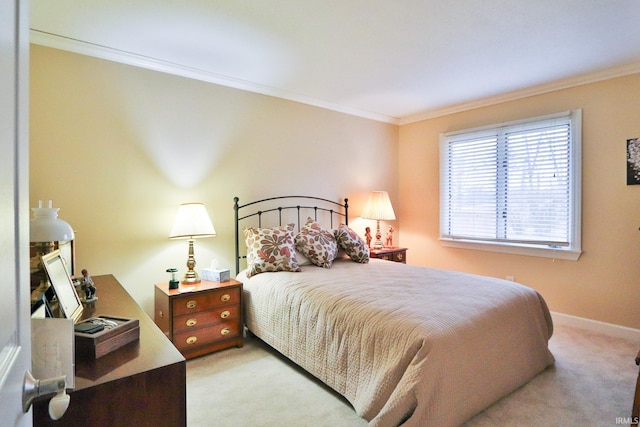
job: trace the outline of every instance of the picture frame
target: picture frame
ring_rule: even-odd
[[[640,138],[631,138],[626,140],[626,157],[627,161],[626,164],[627,185],[636,185],[640,184]]]
[[[41,257],[43,266],[52,287],[57,297],[59,306],[60,314],[64,317],[70,319],[75,323],[80,319],[83,311],[83,306],[66,266],[64,259],[60,250],[55,250]]]

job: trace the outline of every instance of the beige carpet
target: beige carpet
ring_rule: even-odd
[[[310,376],[256,338],[247,338],[244,348],[233,348],[192,360],[187,363],[187,415],[189,427],[310,426],[366,426],[366,422],[357,416],[347,401]],[[550,346],[557,363],[526,384],[465,423],[467,427],[490,426],[613,426],[620,425],[630,415],[638,369],[633,361],[640,348],[640,343],[566,326],[556,326]]]

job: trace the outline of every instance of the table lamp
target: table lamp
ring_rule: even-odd
[[[60,249],[66,264],[67,269],[72,276],[74,273],[74,247],[73,242],[75,238],[75,234],[73,229],[70,224],[58,218],[58,214],[59,208],[52,208],[52,200],[48,200],[48,207],[43,207],[42,201],[39,201],[37,208],[32,208],[34,216],[30,222],[30,238],[31,276],[31,287],[34,288],[40,287],[40,291],[45,291],[48,285],[41,260],[41,256],[49,253],[57,249]]]
[[[361,216],[366,219],[371,219],[376,220],[377,224],[376,231],[376,239],[373,248],[376,249],[382,249],[384,246],[382,240],[381,241],[382,236],[380,228],[380,220],[396,220],[395,214],[388,195],[387,191],[372,191],[364,210]]]
[[[180,205],[170,234],[170,239],[189,239],[188,259],[186,264],[188,269],[181,283],[188,284],[200,283],[200,279],[194,268],[196,264],[194,253],[194,239],[199,238],[213,237],[216,236],[216,232],[203,203],[185,203]]]

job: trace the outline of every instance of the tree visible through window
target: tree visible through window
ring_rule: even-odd
[[[580,254],[580,158],[581,110],[569,112],[499,125],[441,134],[441,204],[440,237],[445,244],[491,250],[521,253],[577,260]]]

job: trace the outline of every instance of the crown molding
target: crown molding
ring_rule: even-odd
[[[404,125],[425,120],[479,108],[547,93],[555,91],[629,75],[633,74],[640,73],[640,62],[629,64],[611,68],[596,72],[584,74],[531,87],[494,96],[432,110],[404,117],[399,120],[399,125]]]
[[[297,102],[367,119],[400,126],[429,119],[533,96],[582,85],[624,76],[640,72],[640,62],[625,65],[556,81],[494,96],[427,111],[399,118],[353,108],[300,94],[220,74],[125,51],[66,37],[31,29],[30,34],[30,42],[36,44],[112,61],[216,84],[237,89]]]
[[[31,29],[30,34],[30,43],[67,51],[134,66],[203,81],[242,90],[301,103],[380,122],[398,125],[401,120],[397,118],[353,108],[300,94],[208,71],[190,67],[154,58],[75,39]]]

